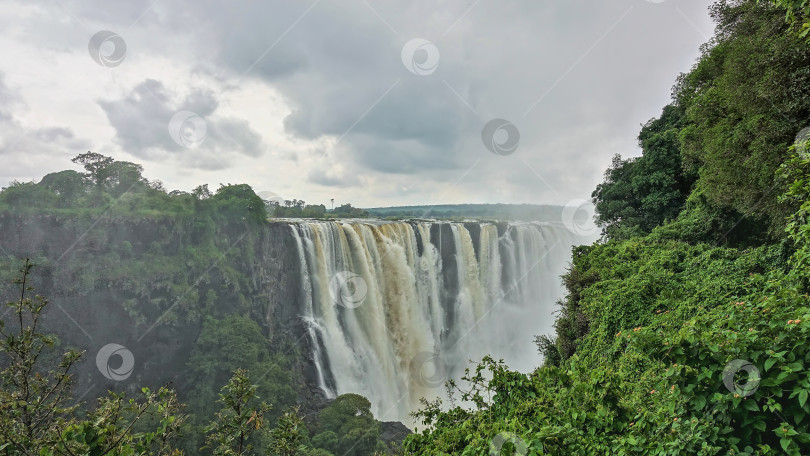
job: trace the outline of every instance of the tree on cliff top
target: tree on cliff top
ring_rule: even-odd
[[[226,185],[222,185],[216,192],[211,199],[216,206],[219,213],[233,219],[239,219],[252,220],[258,222],[264,222],[267,218],[267,214],[266,207],[262,199],[256,195],[252,188],[246,184],[241,184],[235,185],[230,184]]]
[[[74,163],[81,164],[87,172],[86,177],[96,184],[96,186],[100,187],[106,178],[105,174],[103,170],[114,162],[114,158],[105,156],[100,154],[89,151],[86,153],[78,155],[71,160]]]

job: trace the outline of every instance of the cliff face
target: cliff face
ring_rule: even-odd
[[[282,223],[249,226],[241,222],[204,232],[193,219],[174,218],[148,219],[64,216],[22,216],[0,215],[1,293],[4,302],[18,298],[20,290],[9,282],[25,257],[38,265],[33,271],[35,292],[51,301],[44,316],[46,330],[59,335],[62,345],[86,350],[84,358],[75,371],[76,397],[97,397],[107,390],[137,390],[144,386],[153,387],[172,382],[182,393],[194,387],[186,379],[188,361],[207,318],[219,321],[228,315],[246,316],[258,323],[270,347],[285,347],[300,400],[319,402],[318,392],[305,389],[312,369],[299,316],[299,264],[289,226]],[[131,374],[120,381],[106,369],[105,359],[99,367],[95,356],[107,344],[120,344],[133,354],[134,364]],[[125,359],[114,356],[107,363],[113,371],[120,370]]]

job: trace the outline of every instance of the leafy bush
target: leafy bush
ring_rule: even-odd
[[[27,260],[20,271],[21,276],[16,282],[20,288],[20,300],[6,304],[13,318],[0,321],[0,424],[0,451],[8,456],[97,455],[110,454],[140,456],[152,455],[165,456],[176,455],[176,438],[185,418],[180,412],[181,407],[173,390],[163,387],[154,392],[143,387],[141,399],[128,398],[123,394],[112,393],[99,399],[94,408],[84,412],[72,397],[73,380],[71,371],[84,354],[71,349],[60,357],[55,352],[59,341],[53,336],[40,333],[42,312],[49,302],[40,295],[30,299],[30,271],[33,265]]]
[[[529,375],[513,371],[488,357],[462,380],[471,388],[462,391],[462,400],[474,402],[476,408],[470,411],[457,407],[442,412],[438,403],[430,404],[418,414],[427,430],[406,439],[405,449],[415,454],[481,454],[508,439],[525,446],[526,454],[653,454],[657,455],[746,453],[751,454],[805,454],[810,448],[810,405],[807,400],[810,383],[805,366],[810,360],[810,300],[797,292],[786,277],[779,280],[756,274],[749,285],[753,290],[749,301],[728,300],[714,307],[696,308],[697,314],[685,319],[679,313],[665,313],[645,326],[627,327],[613,335],[616,356],[610,359],[588,361],[575,355],[558,366],[543,366]],[[737,366],[751,366],[757,369],[748,379]],[[739,358],[745,363],[729,364]]]
[[[337,454],[349,456],[363,456],[373,454],[375,450],[385,446],[379,441],[380,425],[374,418],[370,410],[371,404],[365,397],[355,394],[345,394],[338,397],[318,414],[318,432],[313,439],[313,445],[328,450]]]

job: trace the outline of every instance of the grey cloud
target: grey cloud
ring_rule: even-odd
[[[469,145],[480,135],[480,126],[493,117],[504,117],[535,130],[540,137],[556,134],[554,123],[598,119],[618,135],[626,135],[624,119],[631,114],[627,94],[646,82],[637,79],[632,56],[641,48],[652,59],[664,57],[669,45],[650,46],[644,41],[661,35],[645,29],[652,20],[657,29],[694,30],[687,22],[671,25],[675,6],[630,0],[605,3],[540,5],[529,1],[507,6],[482,1],[465,13],[471,5],[446,6],[438,10],[419,3],[373,2],[374,12],[363,4],[323,0],[304,15],[311,3],[256,2],[238,5],[207,1],[183,15],[194,15],[212,27],[204,29],[200,49],[212,54],[216,66],[225,67],[234,80],[255,79],[268,82],[280,89],[294,110],[284,122],[289,133],[309,139],[325,136],[342,137],[340,146],[333,152],[367,170],[394,173],[419,173],[435,168],[463,170],[469,163]],[[430,76],[416,76],[407,71],[399,58],[403,43],[418,36],[433,41],[442,53],[438,69]],[[691,1],[677,5],[688,13],[704,12],[708,1]],[[523,118],[528,108],[545,94],[545,98]],[[660,93],[666,93],[674,78],[664,82]],[[545,159],[562,159],[559,150]],[[626,142],[633,147],[634,131]],[[387,95],[383,95],[396,81],[400,81]],[[393,32],[377,14],[392,26]]]
[[[217,111],[219,105],[212,91],[208,89],[196,89],[183,98],[169,92],[162,82],[149,79],[137,85],[130,94],[121,99],[98,101],[116,132],[116,140],[128,152],[138,157],[151,160],[160,159],[171,156],[182,162],[185,166],[204,169],[220,169],[230,167],[233,160],[238,160],[240,156],[258,157],[265,151],[261,135],[251,128],[249,122],[243,119],[220,116]],[[170,121],[179,111],[188,111],[201,117],[204,121],[206,132],[204,139],[198,147],[187,149],[173,139],[170,130]]]
[[[25,169],[26,174],[48,160],[51,155],[78,154],[90,147],[91,142],[86,139],[77,137],[71,128],[59,126],[30,127],[23,124],[13,110],[22,110],[27,108],[21,97],[6,84],[4,74],[0,72],[0,153],[6,161],[22,162],[26,164]],[[35,173],[31,172],[29,176],[33,177]]]
[[[76,151],[77,154],[82,152],[86,149],[90,148],[90,143],[88,140],[76,137],[72,129],[64,127],[46,127],[33,130],[31,135],[44,144],[50,144],[63,146],[65,148]]]
[[[209,33],[224,38],[214,48],[216,61],[230,70],[235,79],[250,69],[245,77],[270,82],[281,90],[294,111],[284,122],[289,133],[302,138],[313,139],[325,136],[341,137],[343,159],[356,161],[359,167],[377,171],[411,173],[433,164],[423,156],[442,156],[443,167],[453,163],[452,155],[458,155],[458,137],[477,123],[470,111],[463,107],[440,79],[420,78],[408,72],[401,62],[400,53],[405,39],[392,34],[364,5],[324,1],[319,3],[302,19],[306,6],[291,7],[285,3],[284,7],[267,2],[244,5],[247,9],[224,7],[220,3],[207,4],[195,11],[208,17],[218,17]],[[415,150],[403,147],[407,143],[415,145]]]
[[[343,188],[358,185],[357,175],[350,176],[344,172],[338,172],[327,164],[328,165],[318,165],[311,168],[308,174],[308,181],[317,184],[325,186]]]
[[[5,81],[5,77],[4,73],[0,72],[0,119],[12,120],[13,116],[11,109],[20,103],[20,99],[18,95],[9,88]]]
[[[139,0],[112,7],[100,0],[63,2],[78,20],[66,19],[64,7],[43,8],[43,14],[26,16],[25,27],[9,28],[14,39],[31,41],[43,48],[67,48],[94,71],[108,71],[94,64],[86,52],[87,38],[100,29],[114,30],[127,40],[128,58],[114,71],[128,81],[158,77],[143,61],[170,62],[181,72],[191,69],[193,78],[216,83],[215,91],[183,87],[184,96],[173,94],[160,82],[146,80],[126,96],[99,101],[123,148],[137,156],[153,159],[176,158],[185,168],[218,169],[235,159],[262,155],[262,138],[252,127],[260,120],[228,118],[221,114],[231,89],[236,92],[255,85],[273,88],[291,110],[283,125],[293,142],[327,137],[324,163],[301,173],[307,182],[328,186],[355,185],[343,175],[369,175],[369,181],[402,183],[399,188],[442,187],[458,180],[471,199],[494,198],[492,188],[501,199],[534,197],[539,200],[589,194],[613,152],[631,156],[638,152],[635,138],[640,124],[660,112],[678,72],[688,70],[710,30],[706,9],[712,0],[684,0],[655,3],[639,0],[540,2],[525,0],[510,2],[399,2],[392,0],[346,2],[338,0],[158,2]],[[480,139],[482,125],[494,118],[505,118],[519,127],[522,141],[515,155],[490,158]],[[167,131],[167,122],[177,110],[192,110],[207,120],[208,136],[198,148],[187,151],[173,142]],[[441,53],[435,73],[420,77],[408,71],[401,61],[402,46],[414,37],[432,41]],[[522,159],[534,165],[559,193],[553,192],[524,166]],[[467,172],[479,158],[486,162]]]
[[[161,9],[159,3],[152,0],[131,0],[113,3],[101,0],[66,0],[59,3],[60,8],[52,10],[59,14],[76,17],[85,22],[96,22],[106,24],[111,28],[131,27],[134,23],[148,25],[158,21]]]
[[[412,174],[425,171],[448,170],[463,168],[470,165],[475,161],[465,151],[451,147],[439,147],[431,145],[412,139],[379,141],[379,138],[365,135],[356,135],[350,147],[354,148],[353,152],[360,163],[376,171],[387,173],[395,173]]]

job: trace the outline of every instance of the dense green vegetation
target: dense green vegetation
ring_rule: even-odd
[[[604,241],[575,249],[572,265],[563,280],[569,293],[561,303],[554,335],[536,338],[546,364],[528,374],[513,371],[489,357],[449,387],[472,407],[428,401],[417,415],[425,428],[406,439],[405,448],[410,454],[519,455],[684,454],[810,454],[810,376],[807,369],[810,359],[810,168],[807,139],[796,136],[810,124],[810,50],[807,40],[808,1],[720,0],[710,9],[718,30],[693,69],[677,79],[671,104],[643,127],[638,139],[644,155],[634,159],[616,158],[593,196]]]
[[[139,329],[161,339],[187,340],[176,360],[183,375],[172,380],[172,389],[146,390],[133,402],[120,392],[96,404],[85,402],[77,405],[70,372],[81,351],[70,351],[50,382],[35,385],[38,393],[57,383],[59,396],[46,396],[42,403],[12,402],[33,388],[19,384],[21,375],[48,371],[54,354],[23,364],[24,374],[10,371],[2,390],[0,436],[22,435],[30,440],[0,438],[0,454],[105,454],[171,454],[176,450],[188,454],[295,454],[331,456],[332,450],[367,456],[377,451],[389,451],[379,439],[379,423],[371,417],[369,401],[359,397],[337,398],[335,409],[348,402],[363,420],[341,416],[340,428],[334,420],[321,423],[319,413],[334,410],[327,403],[301,417],[294,404],[299,403],[303,382],[296,368],[302,363],[300,346],[284,334],[273,334],[267,323],[266,299],[255,276],[256,248],[267,231],[270,207],[247,185],[223,185],[213,193],[205,184],[190,192],[167,192],[160,183],[142,177],[142,166],[89,152],[72,160],[84,167],[84,173],[69,170],[47,175],[38,182],[13,183],[0,193],[0,213],[7,219],[21,218],[34,222],[9,225],[58,232],[47,224],[57,224],[81,235],[82,244],[73,250],[56,242],[57,251],[31,251],[36,268],[30,281],[41,282],[36,271],[60,284],[59,294],[84,296],[90,304],[103,307],[112,295]],[[16,275],[19,259],[4,253],[0,267],[2,296],[19,295],[19,290],[5,284]],[[285,216],[322,217],[325,207],[310,215],[302,202],[294,201]],[[23,325],[17,334],[32,333],[57,348],[59,339],[39,333],[43,328]],[[0,346],[0,367],[19,352],[19,346]],[[347,203],[333,211],[338,216],[354,217],[366,215]],[[241,418],[250,422],[251,433],[241,438],[232,431]],[[159,374],[165,360],[141,369]],[[242,399],[246,405],[237,411],[232,408]],[[273,407],[257,407],[262,400]],[[245,419],[245,407],[253,409]]]
[[[786,9],[786,18],[793,28],[794,31],[801,37],[806,37],[809,42],[810,40],[810,1],[806,0],[776,0],[773,2]]]
[[[291,380],[285,372],[272,364],[261,366],[267,352],[261,347],[262,335],[255,322],[231,315],[222,325],[207,324],[190,365],[197,390],[187,408],[179,402],[175,391],[166,385],[155,392],[143,387],[138,398],[128,398],[126,393],[110,393],[91,408],[83,408],[73,395],[74,378],[71,371],[85,353],[70,349],[58,357],[59,339],[41,332],[41,315],[49,301],[42,297],[29,298],[32,263],[25,261],[18,281],[20,299],[7,304],[13,318],[0,321],[0,382],[0,454],[11,456],[42,456],[109,455],[113,456],[203,454],[234,456],[261,454],[289,456],[330,456],[334,454],[357,456],[388,453],[391,449],[379,440],[379,423],[373,418],[368,399],[355,394],[341,395],[321,410],[311,426],[306,426],[297,406],[273,415],[273,405],[262,400],[257,392],[283,388],[272,397],[292,396]],[[211,398],[211,387],[233,364],[270,368],[253,384],[249,371],[241,367],[235,368],[223,387]],[[225,342],[224,352],[231,357],[225,360],[218,359],[223,350],[218,341]]]
[[[350,203],[342,204],[330,212],[323,204],[317,205],[307,205],[304,201],[292,199],[294,200],[285,200],[283,204],[277,201],[272,201],[268,202],[268,207],[272,217],[287,218],[332,218],[336,217],[341,218],[362,218],[370,216],[368,212],[358,208],[353,207]]]
[[[667,221],[675,219],[682,209],[696,179],[695,174],[683,170],[680,150],[679,133],[685,122],[683,109],[676,105],[668,105],[659,118],[650,120],[641,130],[639,142],[644,154],[636,159],[623,160],[618,155],[614,157],[612,165],[605,173],[605,182],[597,187],[594,193],[599,224],[604,227],[605,233],[613,238],[626,237],[648,233],[654,228]]]
[[[178,191],[167,192],[160,181],[150,181],[142,176],[142,166],[133,163],[120,161],[95,153],[87,152],[76,157],[72,160],[85,166],[86,174],[70,170],[48,174],[38,182],[13,182],[0,193],[0,211],[18,214],[96,215],[186,219],[191,219],[198,227],[199,235],[207,234],[218,225],[227,225],[242,221],[249,222],[264,222],[267,218],[267,211],[264,203],[247,184],[223,185],[213,194],[206,185],[199,186],[190,193]]]
[[[0,321],[0,352],[3,356],[0,371],[0,452],[5,455],[124,455],[176,455],[175,440],[185,420],[173,389],[161,388],[155,392],[143,387],[141,399],[127,399],[124,394],[110,393],[108,397],[100,398],[94,408],[85,411],[76,404],[71,391],[73,380],[70,371],[83,355],[80,351],[68,350],[60,357],[54,353],[59,340],[40,332],[42,311],[48,304],[47,300],[39,296],[30,299],[30,272],[32,264],[26,261],[17,280],[20,289],[19,300],[8,303],[6,311],[12,311],[12,318]]]
[[[644,154],[637,159],[622,160],[617,158],[606,174],[606,179],[593,194],[605,232],[614,240],[647,233],[664,222],[678,220],[677,227],[687,241],[729,244],[774,242],[782,237],[785,217],[794,209],[778,201],[783,185],[774,178],[797,134],[807,126],[810,113],[810,55],[801,39],[788,32],[783,10],[756,1],[719,1],[712,7],[711,13],[717,24],[716,36],[702,49],[702,56],[691,71],[680,76],[673,90],[673,104],[665,108],[661,116],[646,123],[638,137]]]

